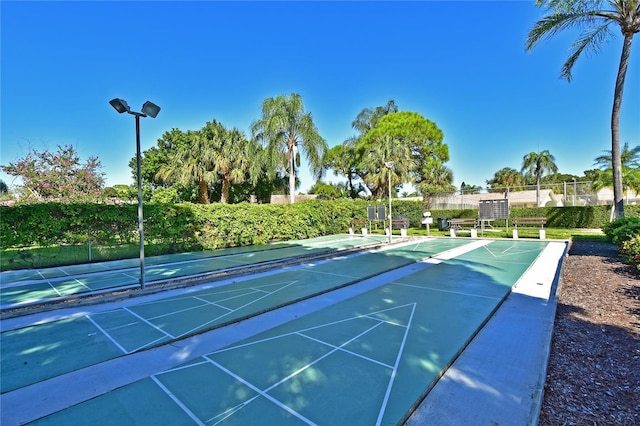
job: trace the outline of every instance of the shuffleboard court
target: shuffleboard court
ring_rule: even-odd
[[[392,246],[384,250],[346,256],[252,279],[238,280],[226,285],[211,284],[209,288],[195,288],[183,290],[177,296],[159,295],[157,300],[133,304],[106,311],[80,315],[57,322],[33,325],[12,330],[5,330],[2,334],[1,392],[5,392],[69,372],[71,368],[80,368],[178,339],[250,317],[304,299],[401,267],[457,247],[475,245],[464,239],[433,239],[399,246]]]
[[[238,247],[208,251],[149,257],[146,261],[145,274],[147,283],[160,282],[263,263],[301,256],[316,254],[376,244],[385,240],[382,236],[363,237],[351,235],[334,235],[310,239],[269,245]],[[34,270],[2,272],[0,276],[0,308],[5,309],[19,307],[23,305],[57,299],[68,296],[122,287],[135,287],[139,281],[139,259],[128,259],[119,261],[104,262]]]
[[[441,375],[495,311],[524,273],[547,246],[547,242],[484,241],[452,258],[444,257],[423,263],[423,268],[231,345],[216,350],[164,371],[40,419],[33,423],[50,425],[99,423],[103,425],[140,424],[187,424],[211,425],[215,424],[318,425],[348,424],[353,425],[396,424],[403,422]]]

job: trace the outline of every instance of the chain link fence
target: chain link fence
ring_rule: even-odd
[[[517,207],[549,207],[580,206],[613,205],[613,190],[609,188],[594,190],[591,181],[581,182],[571,181],[551,184],[541,184],[539,192],[535,185],[519,186],[500,188],[487,188],[480,191],[467,192],[460,190],[454,192],[434,194],[426,199],[427,208],[436,209],[477,209],[481,200],[508,198],[510,206]],[[640,204],[640,194],[628,189],[625,193],[625,205]]]

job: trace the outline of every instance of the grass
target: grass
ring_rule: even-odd
[[[87,245],[70,245],[66,246],[13,248],[0,251],[0,271],[42,268],[83,263],[89,262],[89,251]],[[110,246],[94,246],[91,250],[91,261],[93,262],[131,258],[137,258],[139,254],[139,244],[130,245]],[[601,230],[545,228],[547,239],[567,240],[572,239],[607,240]],[[477,236],[487,238],[510,238],[505,229],[486,229],[483,236],[479,229]],[[144,253],[148,256],[168,253],[166,245],[146,244]],[[519,228],[519,238],[524,239],[538,239],[538,228]],[[426,228],[408,228],[407,236],[427,236]],[[449,231],[440,231],[431,227],[429,235],[445,237],[450,235]],[[458,231],[457,236],[466,237],[470,235],[470,231]],[[383,234],[383,230],[373,230],[372,234]],[[395,231],[393,235],[399,235],[400,231]]]
[[[570,240],[572,239],[603,240],[607,239],[600,229],[577,229],[555,228],[544,228],[546,232],[546,239]],[[509,228],[508,235],[505,228],[498,228],[494,229],[485,229],[484,236],[479,228],[477,236],[485,238],[511,238],[512,228]],[[539,228],[518,228],[519,239],[539,239]],[[409,236],[427,236],[426,228],[409,228],[408,233]],[[450,231],[439,231],[436,229],[430,229],[430,236],[450,236]],[[470,231],[457,231],[456,234],[461,237],[470,236]],[[394,235],[398,234],[397,230]]]

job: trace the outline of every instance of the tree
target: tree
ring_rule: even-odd
[[[432,202],[434,195],[444,192],[451,192],[457,190],[453,184],[453,174],[452,170],[445,166],[443,162],[436,159],[432,159],[425,169],[421,181],[417,183],[418,190],[422,193],[424,200],[426,209],[430,209],[432,206]]]
[[[369,131],[374,128],[379,120],[386,115],[398,112],[398,108],[394,100],[389,100],[385,106],[379,106],[372,109],[368,108],[363,109],[352,123],[352,127],[358,131],[360,136],[364,135]]]
[[[266,160],[268,164],[268,169],[273,176],[278,170],[287,170],[289,175],[289,190],[291,203],[295,202],[296,162],[296,154],[300,153],[305,156],[313,174],[319,178],[322,173],[322,160],[327,149],[326,141],[320,136],[314,123],[310,112],[306,112],[300,95],[293,93],[287,96],[282,95],[264,100],[262,106],[262,117],[251,125],[252,134],[255,140],[263,143],[266,147]]]
[[[411,156],[410,146],[399,139],[389,135],[377,134],[363,156],[360,167],[368,172],[362,177],[366,185],[374,197],[382,198],[389,193],[389,178],[391,178],[391,187],[394,187],[410,180],[409,170],[413,169],[413,164]]]
[[[465,194],[480,194],[483,188],[482,187],[478,185],[468,184],[464,184],[464,181],[462,186],[461,184],[461,191]]]
[[[429,181],[433,178],[431,168],[442,165],[449,160],[448,146],[442,142],[444,137],[442,132],[435,123],[414,112],[398,112],[383,116],[377,122],[374,128],[365,134],[359,142],[360,149],[364,151],[375,151],[378,144],[396,140],[396,145],[403,147],[401,151],[390,153],[396,163],[395,169],[398,177],[402,176],[404,180],[397,183],[411,182],[424,187],[425,181]]]
[[[357,135],[351,137],[344,141],[342,145],[335,146],[328,151],[323,161],[323,167],[326,169],[333,169],[335,174],[343,176],[347,179],[351,199],[356,197],[364,190],[364,186],[358,182],[357,186],[355,182],[358,178],[364,182],[368,173],[366,169],[361,169],[363,157],[367,152],[368,148],[361,145],[361,140],[369,131],[373,129],[379,120],[386,115],[398,112],[398,108],[393,100],[388,100],[385,106],[378,106],[374,108],[365,108],[360,112],[352,123],[352,127],[357,131]]]
[[[161,168],[166,167],[172,163],[178,148],[187,149],[190,145],[193,135],[192,131],[183,132],[182,130],[174,128],[166,132],[157,140],[157,145],[149,149],[142,152],[141,159],[141,169],[143,189],[143,195],[145,195],[145,199],[150,199],[154,191],[160,188],[166,188],[170,186],[174,186],[179,195],[179,198],[183,201],[191,200],[195,186],[195,182],[179,183],[177,179],[167,177],[160,173]],[[134,183],[137,179],[137,161],[134,155],[129,163]]]
[[[524,185],[524,177],[521,172],[509,167],[506,167],[494,173],[494,177],[486,182],[493,190],[502,188],[517,187]],[[491,190],[490,190],[490,192],[496,192]]]
[[[619,126],[621,106],[632,41],[634,34],[640,32],[640,2],[635,0],[578,1],[572,0],[536,0],[536,6],[546,8],[549,13],[534,25],[527,37],[526,46],[529,51],[542,40],[553,36],[566,29],[577,28],[582,30],[580,36],[572,45],[572,51],[562,68],[561,76],[570,82],[572,78],[571,72],[575,63],[583,52],[598,52],[606,40],[612,33],[608,27],[618,25],[624,38],[615,84],[611,117],[611,135],[612,173],[614,193],[614,204],[617,217],[624,217],[624,208]]]
[[[309,194],[315,194],[319,197],[317,198],[328,199],[346,198],[349,194],[349,191],[346,184],[342,183],[335,184],[322,182],[323,181],[319,180],[308,190]]]
[[[628,143],[625,143],[621,151],[621,163],[622,175],[623,193],[627,193],[628,189],[633,189],[636,193],[640,193],[640,145],[630,149]],[[597,190],[606,187],[611,187],[613,183],[612,178],[613,174],[611,173],[612,165],[612,155],[609,149],[606,154],[600,156],[595,159],[595,164],[600,168],[593,182],[593,187]]]
[[[229,203],[230,188],[232,184],[240,184],[253,175],[253,181],[255,182],[262,163],[262,155],[256,144],[247,140],[243,133],[235,128],[229,130],[217,121],[207,122],[200,132],[204,138],[208,140],[213,150],[212,155],[212,161],[213,171],[219,175],[221,183],[221,203],[225,204]]]
[[[4,172],[12,176],[21,177],[26,200],[33,199],[39,201],[55,201],[77,202],[98,201],[101,196],[101,190],[104,185],[104,174],[101,170],[102,165],[97,157],[89,157],[84,164],[81,164],[79,156],[72,145],[58,146],[57,152],[31,150],[24,158],[20,158],[14,163],[4,166],[0,166]]]
[[[0,196],[2,196],[6,195],[9,191],[9,189],[6,183],[2,180],[0,180]]]
[[[524,174],[525,178],[530,177],[535,179],[536,187],[536,206],[540,206],[540,181],[544,174],[551,173],[557,173],[558,169],[556,165],[554,156],[547,150],[544,150],[539,153],[531,152],[523,157],[523,160],[521,172]]]
[[[357,198],[359,194],[365,189],[361,183],[356,184],[355,180],[360,176],[358,167],[361,159],[361,155],[354,145],[346,143],[342,145],[337,145],[329,149],[326,153],[323,162],[325,169],[332,169],[335,175],[339,175],[346,178],[350,198]]]
[[[195,183],[198,187],[198,202],[202,204],[209,204],[209,187],[217,178],[217,174],[213,171],[214,167],[215,146],[201,131],[189,131],[187,134],[190,143],[178,145],[170,160],[161,166],[156,176],[162,181],[170,183],[178,182],[186,184]]]

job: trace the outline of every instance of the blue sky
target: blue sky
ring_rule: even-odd
[[[1,1],[1,139],[0,164],[8,164],[32,149],[56,150],[57,145],[74,145],[83,159],[99,156],[108,185],[134,183],[127,163],[135,154],[135,129],[133,116],[118,115],[107,102],[114,97],[125,98],[136,111],[147,99],[163,107],[157,118],[141,120],[141,149],[149,149],[166,130],[195,130],[214,119],[249,134],[250,123],[259,117],[261,102],[268,97],[299,92],[321,135],[334,147],[355,134],[350,124],[361,110],[395,100],[401,111],[414,111],[435,122],[444,133],[456,186],[462,183],[484,186],[497,170],[506,167],[520,168],[525,153],[550,149],[561,172],[581,175],[610,144],[610,115],[615,77],[622,43],[618,29],[600,54],[579,59],[571,83],[559,79],[560,70],[576,33],[564,33],[526,53],[524,47],[526,35],[543,11],[534,7],[534,1],[315,2],[15,2]],[[640,46],[634,45],[626,82],[621,121],[621,143],[640,144]],[[303,166],[301,192],[305,192],[314,181]],[[13,178],[0,172],[0,178],[13,185]]]

